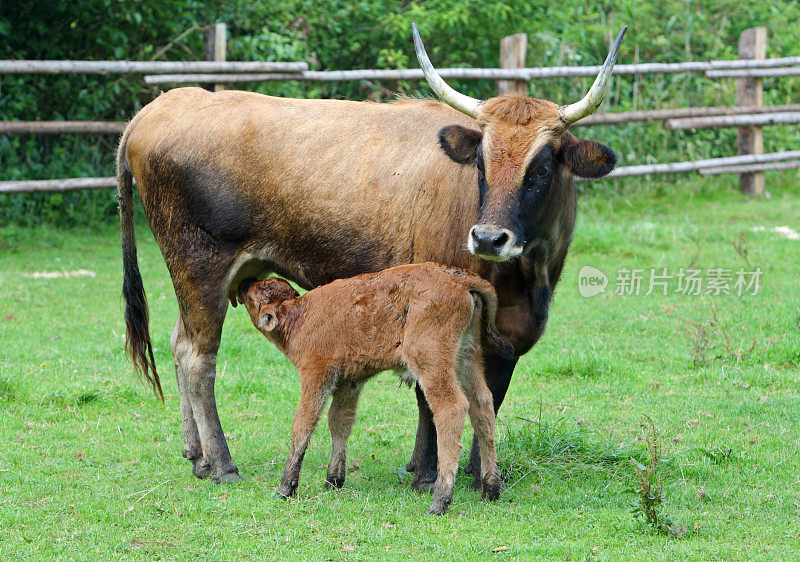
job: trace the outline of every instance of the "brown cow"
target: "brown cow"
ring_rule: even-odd
[[[592,88],[582,100],[566,106],[510,93],[481,102],[449,89],[431,66],[415,30],[417,54],[430,85],[445,103],[423,100],[403,100],[388,104],[331,100],[284,99],[237,91],[208,92],[198,88],[181,88],[164,93],[135,115],[122,137],[117,159],[128,352],[159,394],[160,384],[152,354],[146,300],[136,258],[132,190],[134,178],[151,229],[167,263],[180,309],[171,341],[178,383],[185,457],[192,461],[194,474],[220,481],[238,478],[218,416],[214,394],[217,353],[229,300],[233,303],[240,280],[275,272],[307,289],[338,279],[408,263],[432,261],[467,269],[492,283],[498,296],[497,328],[516,350],[511,360],[487,350],[484,357],[485,375],[497,409],[503,401],[517,358],[530,349],[544,331],[552,292],[559,279],[572,234],[577,204],[572,174],[596,177],[609,173],[616,161],[612,150],[594,141],[579,141],[567,131],[570,124],[591,113],[602,101],[622,37],[621,32]],[[436,478],[436,441],[430,409],[417,386],[420,421],[410,469],[415,470],[414,487],[429,488]],[[479,456],[475,440],[468,468],[478,480]]]
[[[417,265],[405,265],[330,283],[300,296],[287,281],[275,277],[257,283],[253,278],[240,283],[238,301],[245,304],[254,325],[296,366],[301,381],[301,396],[292,427],[292,445],[277,494],[285,498],[295,494],[305,451],[328,396],[333,396],[327,418],[332,438],[332,452],[325,485],[340,488],[345,480],[346,445],[355,417],[358,398],[365,382],[380,371],[393,370],[409,385],[418,382],[433,413],[437,433],[439,474],[434,487],[434,499],[428,513],[443,515],[452,499],[463,428],[467,410],[478,440],[482,459],[481,472],[482,496],[495,501],[502,491],[495,450],[495,419],[492,397],[483,377],[481,346],[482,341],[501,354],[513,355],[513,348],[495,332],[496,295],[489,282],[462,270],[428,263]]]

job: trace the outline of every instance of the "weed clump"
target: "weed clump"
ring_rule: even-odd
[[[661,454],[661,449],[656,429],[651,418],[645,415],[645,421],[641,424],[648,457],[646,466],[634,458],[629,459],[635,470],[639,486],[634,490],[638,497],[633,503],[633,514],[636,519],[644,522],[662,534],[678,538],[685,536],[688,531],[686,526],[663,513],[663,503],[666,498],[666,494],[664,490],[664,473],[660,470]]]

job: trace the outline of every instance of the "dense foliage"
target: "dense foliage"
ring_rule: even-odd
[[[235,2],[184,0],[135,1],[111,0],[13,0],[0,3],[0,59],[193,60],[202,58],[202,26],[219,20],[228,23],[228,60],[306,60],[313,69],[400,68],[416,66],[410,35],[410,21],[418,22],[436,66],[498,66],[498,39],[513,32],[529,33],[528,66],[597,64],[604,58],[610,39],[624,23],[630,26],[619,60],[626,62],[672,62],[736,57],[739,33],[750,26],[763,25],[769,29],[768,57],[798,55],[796,26],[787,23],[800,20],[800,4],[788,1],[745,3],[732,0],[665,0],[661,2],[564,0],[560,2],[478,0],[409,2],[401,0],[331,0],[323,4],[301,0]],[[144,86],[140,76],[55,75],[51,76],[7,75],[0,85],[0,120],[126,120],[158,93],[158,89]],[[111,136],[0,136],[0,179],[28,179],[112,175],[116,139]],[[582,129],[580,135],[599,138],[616,148],[625,164],[732,155],[736,130],[726,129],[684,133],[665,133],[658,123]],[[603,109],[616,111],[695,105],[735,104],[735,80],[710,81],[697,74],[618,77]],[[72,225],[111,220],[115,213],[115,197],[109,191],[0,196],[0,221],[33,224],[44,222]],[[238,87],[287,96],[388,100],[396,91],[418,96],[430,93],[423,82],[358,82],[324,84],[296,82],[243,84]],[[589,79],[532,82],[530,94],[559,101],[573,101],[588,87]],[[793,103],[800,99],[800,81],[796,78],[765,79],[765,104]],[[766,150],[800,148],[797,126],[765,128]],[[496,87],[489,81],[462,81],[452,85],[476,97],[489,97]],[[674,180],[660,177],[652,183],[659,190]],[[643,180],[628,181],[643,186]]]

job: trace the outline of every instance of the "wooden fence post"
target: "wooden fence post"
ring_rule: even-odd
[[[523,33],[518,33],[513,35],[507,36],[501,39],[500,44],[500,66],[504,69],[510,69],[525,68],[525,64],[527,41],[527,34]],[[517,92],[524,96],[527,96],[527,82],[523,80],[497,80],[497,87],[498,94],[513,92]]]
[[[767,35],[767,27],[757,27],[744,30],[741,34],[739,42],[739,59],[757,59],[762,60],[766,58]],[[759,78],[740,78],[737,82],[737,106],[761,106],[763,102],[763,80]],[[763,135],[761,127],[753,126],[739,128],[737,143],[738,155],[763,154]],[[751,195],[762,195],[764,191],[764,177],[763,172],[748,172],[740,174],[740,190]]]
[[[206,61],[226,61],[226,23],[216,23],[203,28],[204,39],[203,58]],[[203,84],[204,88],[214,91],[224,90],[224,84]]]

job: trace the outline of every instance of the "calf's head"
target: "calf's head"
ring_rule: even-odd
[[[484,259],[504,261],[517,257],[524,253],[547,201],[554,189],[572,189],[572,176],[599,177],[609,174],[616,162],[616,155],[611,149],[595,141],[580,141],[567,131],[570,125],[594,112],[602,101],[609,86],[609,80],[626,27],[619,33],[592,87],[583,99],[570,105],[559,106],[549,101],[512,94],[506,94],[483,101],[466,96],[450,88],[431,65],[415,25],[412,24],[416,53],[426,79],[440,100],[475,119],[480,131],[457,125],[446,126],[439,131],[439,143],[442,150],[455,162],[476,167],[481,206],[479,218],[469,231],[467,245],[470,252]]]
[[[278,326],[287,305],[286,301],[297,298],[299,294],[288,282],[279,278],[273,277],[259,282],[254,279],[246,279],[241,282],[238,289],[238,301],[245,305],[253,323],[260,331],[266,335]]]

